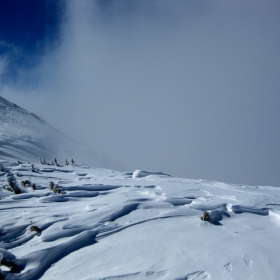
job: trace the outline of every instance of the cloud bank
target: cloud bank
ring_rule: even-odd
[[[88,145],[108,158],[108,167],[122,171],[140,169],[166,172],[178,176],[257,185],[264,184],[279,185],[280,149],[279,107],[280,41],[278,34],[280,27],[280,6],[278,1],[90,1],[67,1],[65,16],[60,28],[60,44],[54,49],[47,50],[40,58],[40,64],[21,72],[16,84],[1,84],[3,96],[39,115],[61,130]],[[5,62],[1,59],[0,69],[5,69]]]

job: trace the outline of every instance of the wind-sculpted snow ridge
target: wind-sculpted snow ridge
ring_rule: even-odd
[[[43,157],[50,163],[56,156],[64,165],[65,159],[75,158],[75,160],[84,161],[88,164],[97,164],[102,167],[104,164],[98,160],[92,152],[87,150],[64,135],[56,129],[52,127],[39,117],[12,103],[0,96],[0,160],[6,160],[35,161],[39,161],[39,158]]]
[[[278,262],[279,247],[278,234],[280,227],[280,216],[279,189],[272,187],[254,187],[176,178],[162,173],[137,170],[133,172],[120,173],[115,171],[78,166],[52,167],[35,163],[33,173],[28,163],[17,164],[6,160],[0,173],[0,245],[1,275],[6,279],[158,279],[278,279],[280,274]],[[18,195],[1,188],[7,184],[7,175],[13,175],[21,191]],[[36,189],[24,186],[21,181],[36,183]],[[209,213],[210,221],[200,220],[205,210]],[[50,181],[61,191],[56,194]]]
[[[141,178],[149,176],[153,176],[153,175],[157,176],[161,176],[165,177],[166,176],[170,176],[170,175],[160,172],[153,172],[138,170],[134,171],[132,174],[132,178]]]

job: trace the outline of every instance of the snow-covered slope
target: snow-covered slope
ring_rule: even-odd
[[[39,119],[1,98],[1,130],[0,169],[0,279],[25,280],[37,279],[50,280],[72,279],[133,280],[142,279],[165,280],[202,279],[225,280],[261,279],[278,280],[280,276],[279,256],[280,204],[280,188],[237,185],[214,182],[176,178],[160,172],[152,172],[140,170],[122,173],[110,170],[77,165],[59,166],[38,164],[38,157],[44,157],[49,161],[58,150],[55,144],[61,142],[56,137],[66,141],[63,136]],[[200,219],[204,212],[211,220],[205,221]],[[7,190],[12,187],[17,189],[18,195]],[[25,161],[19,164],[18,159]]]
[[[90,151],[83,148],[81,146],[52,127],[36,115],[25,110],[3,98],[0,95],[0,158],[5,159],[25,161],[38,161],[40,157],[45,159],[50,162],[54,157],[64,164],[66,158],[70,159],[73,158],[77,161],[99,166],[103,165]]]
[[[109,170],[75,166],[53,167],[35,164],[35,172],[31,172],[30,164],[10,164],[4,163],[5,171],[0,174],[1,185],[7,185],[4,178],[9,174],[14,174],[17,181],[28,180],[37,185],[37,190],[21,187],[23,194],[13,194],[1,189],[0,212],[1,239],[0,252],[5,260],[10,262],[13,269],[2,267],[5,279],[166,279],[279,279],[280,272],[279,261],[279,242],[280,216],[279,189],[272,187],[254,187],[176,178],[162,174],[150,172],[131,172],[121,173]],[[50,180],[59,186],[63,193],[57,194],[49,189]],[[211,220],[207,222],[200,219],[205,210],[209,211]],[[31,226],[36,226],[42,231],[38,233],[30,231]]]

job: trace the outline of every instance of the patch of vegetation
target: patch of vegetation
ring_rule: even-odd
[[[31,233],[32,232],[41,233],[41,229],[38,227],[34,225],[33,224],[30,228]]]
[[[62,194],[63,192],[61,188],[60,188],[55,184],[51,181],[50,180],[49,185],[50,190],[57,194]]]
[[[208,211],[204,211],[203,217],[202,215],[200,218],[202,221],[206,221],[210,222],[211,221],[210,214]]]
[[[31,187],[31,181],[29,180],[22,180],[21,183],[22,186],[25,187]]]
[[[2,172],[6,171],[5,170],[3,163],[0,162],[0,171]]]
[[[34,191],[36,188],[36,184],[35,183],[31,183],[31,181],[29,180],[22,180],[21,183],[22,186],[25,187],[29,187],[33,189]]]
[[[21,193],[21,189],[18,186],[16,178],[11,174],[9,174],[7,178],[7,180],[8,186],[3,186],[3,189],[8,191],[13,192],[16,194],[20,194]]]

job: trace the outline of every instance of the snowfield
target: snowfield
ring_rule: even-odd
[[[32,173],[30,164],[20,164],[9,162],[4,162],[5,171],[0,173],[1,185],[7,185],[5,176],[13,173],[22,191],[21,195],[1,190],[0,210],[1,214],[1,255],[16,266],[12,269],[1,266],[2,272],[6,279],[279,279],[280,272],[279,261],[279,240],[280,218],[279,188],[271,187],[254,187],[176,178],[163,174],[139,171],[122,173],[110,170],[77,166],[58,167],[35,164],[35,172]],[[36,190],[22,187],[19,182],[29,180],[37,185]],[[57,194],[50,190],[49,185],[50,180],[59,186],[63,193]],[[200,219],[206,209],[210,213],[211,221],[207,222]],[[41,231],[37,233],[29,230],[32,225],[37,226]]]
[[[35,119],[26,111],[20,114],[17,107],[12,111],[10,103],[6,104],[2,99],[0,131],[0,162],[2,166],[0,173],[0,241],[1,279],[70,279],[95,280],[178,279],[212,279],[217,280],[233,279],[237,280],[252,279],[280,279],[279,251],[280,207],[279,188],[270,186],[254,186],[238,185],[207,181],[177,178],[164,173],[139,170],[123,172],[85,166],[76,160],[76,164],[65,166],[60,162],[60,166],[40,164],[37,155],[45,156],[47,163],[54,157],[55,147],[49,146],[47,139],[43,147],[38,144],[38,134],[46,135],[45,127],[41,122],[35,125]],[[8,181],[12,181],[15,187],[20,188],[19,194],[8,191],[9,185]],[[209,214],[210,221],[200,220],[206,210]],[[20,119],[22,120],[19,132],[15,128]],[[36,130],[40,125],[42,132]]]

